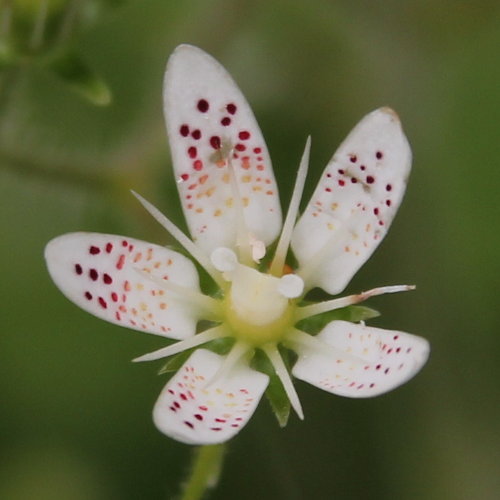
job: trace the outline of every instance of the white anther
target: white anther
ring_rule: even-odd
[[[304,282],[298,275],[294,274],[288,274],[281,277],[279,281],[278,288],[279,293],[285,297],[290,299],[299,297],[303,293],[304,287]]]
[[[255,263],[259,263],[261,259],[265,256],[266,250],[266,248],[264,242],[257,239],[252,235],[250,235],[250,243],[252,255],[252,258]]]
[[[219,247],[214,250],[211,255],[210,259],[213,265],[218,271],[223,272],[230,272],[235,270],[238,263],[237,257],[234,251],[228,248],[224,247]]]

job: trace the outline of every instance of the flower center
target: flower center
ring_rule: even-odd
[[[223,302],[223,307],[225,322],[235,337],[256,346],[279,341],[293,325],[295,304],[294,298],[300,297],[303,290],[303,282],[297,275],[287,275],[280,278],[260,272],[255,269],[238,263],[235,255],[231,250],[219,248],[212,255],[212,261],[218,269],[224,272],[225,279],[230,282],[230,287]]]

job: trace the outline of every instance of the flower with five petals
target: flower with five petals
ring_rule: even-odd
[[[359,294],[312,304],[303,299],[316,286],[333,296],[340,293],[382,240],[402,199],[411,163],[411,152],[396,113],[384,107],[365,116],[333,155],[302,215],[296,220],[308,165],[310,141],[306,142],[288,212],[283,223],[275,179],[265,141],[247,102],[229,74],[212,57],[193,46],[179,46],[168,61],[164,87],[164,102],[169,140],[181,202],[191,239],[148,202],[136,195],[147,210],[170,232],[218,287],[211,295],[201,288],[194,262],[172,249],[126,237],[93,233],[72,233],[55,238],[46,246],[45,259],[54,282],[71,301],[98,317],[126,327],[179,341],[136,360],[152,360],[187,352],[189,356],[162,390],[153,412],[155,425],[166,435],[188,444],[213,444],[229,440],[247,423],[271,380],[280,389],[301,419],[304,415],[290,375],[332,393],[349,397],[370,397],[387,392],[411,378],[424,364],[430,351],[426,340],[407,333],[380,329],[337,319],[326,323],[319,333],[308,331],[308,320],[357,303],[375,295],[412,289],[408,286],[381,287]],[[270,370],[260,371],[257,357],[265,360]],[[297,353],[290,369],[290,351]]]

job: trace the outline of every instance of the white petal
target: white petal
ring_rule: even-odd
[[[153,411],[153,419],[158,429],[169,437],[188,444],[204,445],[224,442],[238,433],[251,417],[268,383],[268,376],[253,370],[242,363],[238,363],[223,377],[217,376],[213,383],[209,383],[220,369],[225,358],[207,350],[196,350],[164,388],[157,401]]]
[[[334,348],[332,353],[328,348],[323,350],[303,345],[298,352],[299,358],[292,371],[294,376],[329,392],[346,397],[371,397],[387,392],[402,384],[415,375],[426,362],[429,352],[429,345],[425,339],[407,333],[380,329],[343,321],[332,321],[315,338]],[[338,351],[337,357],[334,352]]]
[[[175,50],[168,63],[164,86],[164,102],[168,133],[174,168],[183,210],[193,239],[208,255],[217,247],[235,248],[238,231],[243,224],[254,237],[268,245],[276,238],[281,227],[281,212],[276,184],[267,148],[258,125],[250,108],[241,92],[225,69],[209,55],[194,46],[182,45]],[[234,170],[236,191],[231,184],[229,162]],[[238,210],[237,197],[241,200],[241,206]],[[240,221],[242,209],[244,216]]]
[[[292,249],[299,262],[299,273],[305,280],[308,288],[319,286],[329,293],[336,294],[342,291],[358,269],[369,257],[386,234],[403,196],[411,164],[411,151],[397,115],[388,108],[381,108],[369,114],[355,127],[337,151],[327,166],[313,195],[304,213],[298,222],[293,234]]]
[[[176,339],[184,339],[194,334],[200,310],[178,293],[174,294],[157,282],[144,277],[148,274],[171,283],[178,288],[184,287],[190,289],[193,294],[200,291],[196,269],[190,260],[178,253],[160,246],[127,237],[94,233],[71,233],[56,238],[49,242],[44,252],[49,272],[55,283],[68,298],[83,309],[105,320],[130,328]]]

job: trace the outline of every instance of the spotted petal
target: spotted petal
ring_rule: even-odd
[[[428,357],[429,345],[425,339],[404,332],[384,330],[343,321],[335,321],[328,324],[315,338],[332,347],[323,349],[309,346],[301,346],[299,358],[292,371],[294,376],[331,393],[348,397],[371,397],[387,392],[402,384],[415,375],[425,363]]]
[[[386,234],[403,196],[411,164],[411,151],[396,114],[388,108],[381,108],[367,115],[352,131],[337,151],[323,173],[318,185],[304,213],[298,222],[293,234],[292,249],[299,262],[299,274],[304,277],[309,288],[319,286],[329,293],[336,294],[342,291],[355,273],[369,257]]]
[[[205,52],[193,46],[181,45],[175,50],[168,63],[164,87],[164,103],[168,134],[173,163],[183,210],[193,239],[208,253],[219,247],[235,248],[239,230],[244,226],[257,239],[268,245],[278,236],[281,226],[281,213],[277,188],[267,148],[256,120],[247,102],[231,77],[221,65]]]
[[[216,375],[223,363],[224,357],[203,349],[196,350],[162,391],[153,411],[154,422],[160,431],[177,440],[189,444],[205,445],[223,442],[234,436],[248,421],[255,410],[262,395],[268,384],[268,376],[253,370],[241,363],[236,364],[225,377],[217,378]]]
[[[108,321],[130,328],[177,339],[182,339],[195,334],[198,309],[145,275],[157,276],[159,282],[165,280],[195,291],[199,289],[198,275],[194,266],[188,259],[176,252],[159,246],[134,239],[120,236],[92,233],[73,233],[54,238],[46,247],[45,256],[50,274],[55,283],[68,298],[86,311]]]

